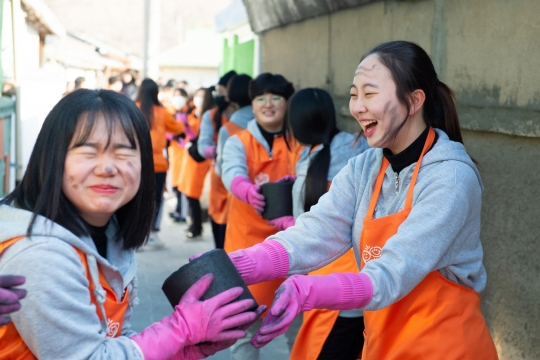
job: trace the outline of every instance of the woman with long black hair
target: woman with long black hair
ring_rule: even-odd
[[[224,95],[220,95],[216,98],[217,106],[203,115],[198,152],[204,157],[212,160],[212,165],[210,169],[210,180],[209,207],[208,211],[211,221],[215,244],[216,248],[223,248],[224,246],[228,214],[229,194],[216,170],[217,165],[216,161],[218,136],[223,128],[228,129],[232,126],[241,127],[235,123],[247,118],[244,113],[248,114],[248,121],[254,117],[251,111],[251,102],[248,91],[249,83],[252,79],[247,75],[232,75],[229,80],[225,89]],[[218,88],[223,92],[224,87],[220,86]],[[229,125],[229,117],[233,123]]]
[[[210,161],[201,156],[198,151],[197,146],[200,130],[202,115],[208,110],[214,107],[215,103],[213,98],[211,89],[207,88],[200,88],[195,93],[193,101],[195,106],[193,110],[188,114],[185,131],[186,137],[186,143],[185,147],[187,151],[182,160],[181,175],[178,186],[178,190],[186,196],[189,204],[189,211],[191,219],[191,223],[187,230],[186,234],[187,238],[193,238],[200,237],[202,233],[202,212],[200,204],[200,198],[202,195],[205,179],[210,167]]]
[[[261,312],[243,312],[253,306],[252,299],[230,303],[242,293],[242,288],[233,288],[205,301],[199,300],[212,283],[212,274],[205,275],[188,290],[171,315],[151,325],[138,334],[130,329],[130,319],[137,302],[137,264],[134,251],[144,244],[152,228],[155,202],[155,179],[150,130],[146,119],[132,101],[123,95],[107,90],[78,90],[64,97],[49,113],[39,134],[21,183],[0,204],[0,275],[19,274],[26,278],[27,297],[21,300],[21,310],[11,314],[12,323],[0,327],[0,359],[128,359],[132,360],[187,359],[201,359],[229,346],[246,334],[237,327],[248,327]]]
[[[152,140],[152,151],[154,162],[155,184],[155,192],[156,204],[154,216],[152,232],[148,243],[143,249],[155,249],[162,248],[164,245],[157,235],[160,229],[160,213],[163,197],[163,193],[168,166],[168,162],[163,155],[163,151],[167,145],[166,132],[174,134],[181,134],[184,130],[184,125],[180,122],[176,122],[174,118],[160,102],[158,99],[159,88],[156,82],[151,79],[144,79],[139,88],[136,100],[136,104],[140,109],[149,127]]]

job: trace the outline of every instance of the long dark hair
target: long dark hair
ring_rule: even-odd
[[[77,210],[62,192],[62,183],[66,156],[73,138],[76,137],[76,143],[84,143],[99,119],[104,119],[108,130],[109,141],[115,127],[120,124],[132,147],[140,149],[141,159],[141,177],[140,186],[134,198],[118,210],[115,215],[119,225],[115,238],[116,241],[123,240],[123,249],[133,249],[142,245],[151,229],[155,203],[155,183],[152,150],[149,128],[141,112],[128,97],[108,90],[94,90],[80,89],[67,95],[55,105],[45,120],[34,147],[25,173],[21,182],[0,204],[11,204],[34,213],[28,228],[29,237],[37,215],[41,215],[62,226],[78,236],[89,234],[86,224],[78,214]]]
[[[212,93],[212,88],[202,88],[196,91],[202,90],[204,91],[203,102],[201,107],[201,111],[200,113],[202,119],[202,114],[203,114],[207,111],[212,109],[216,105],[215,100]]]
[[[423,116],[428,126],[441,129],[448,135],[451,140],[463,143],[455,101],[454,93],[448,86],[439,80],[432,62],[428,55],[421,47],[414,43],[405,41],[391,41],[379,45],[370,50],[362,57],[361,61],[370,55],[374,54],[378,55],[381,62],[390,72],[396,85],[396,96],[409,112],[410,108],[410,94],[419,88],[425,92],[425,100],[423,108]],[[407,120],[407,116],[391,136],[395,138]]]
[[[151,79],[147,78],[142,81],[142,82],[138,90],[137,96],[135,102],[139,102],[141,111],[148,124],[149,128],[152,128],[153,120],[153,106],[163,106],[158,99],[159,88],[157,83]]]
[[[317,145],[323,145],[323,147],[313,159],[310,163],[306,176],[304,194],[304,211],[309,211],[312,206],[316,204],[321,196],[327,191],[328,175],[331,157],[330,148],[330,144],[335,135],[339,132],[337,127],[334,103],[329,93],[324,90],[317,88],[308,88],[297,91],[289,100],[288,114],[286,121],[293,135],[298,142],[310,146],[312,150]]]

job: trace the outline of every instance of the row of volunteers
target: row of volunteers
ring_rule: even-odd
[[[157,126],[125,99],[112,92],[81,90],[67,96],[48,115],[21,184],[0,204],[0,238],[0,274],[24,275],[28,292],[20,310],[10,315],[13,322],[0,328],[0,344],[13,344],[0,355],[26,354],[40,358],[63,358],[76,351],[83,358],[199,359],[231,346],[231,359],[258,359],[260,348],[286,332],[293,320],[304,311],[304,321],[292,350],[291,359],[357,359],[391,359],[443,358],[448,359],[497,359],[497,354],[480,308],[480,295],[487,281],[479,235],[482,185],[478,170],[463,145],[452,91],[439,80],[428,54],[416,44],[398,40],[379,45],[364,55],[355,72],[350,90],[350,112],[362,128],[356,136],[341,132],[336,128],[335,111],[330,95],[321,89],[304,89],[297,92],[283,76],[265,73],[252,80],[240,74],[228,79],[222,99],[194,114],[203,122],[186,121],[172,131],[182,132],[192,147],[211,165],[212,195],[225,214],[211,210],[215,234],[225,230],[224,247],[260,306],[256,311],[245,311],[253,305],[250,300],[229,303],[242,292],[236,287],[205,301],[199,300],[212,281],[211,275],[204,276],[185,294],[172,315],[136,334],[129,330],[129,319],[138,299],[133,254],[151,232],[155,211],[157,170],[152,163],[150,130]],[[261,192],[261,184],[293,178],[293,215],[269,221],[261,218],[266,201]]]

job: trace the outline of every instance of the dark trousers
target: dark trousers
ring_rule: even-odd
[[[177,199],[177,203],[175,211],[176,213],[181,215],[182,211],[182,193],[176,188],[174,188],[174,191],[176,195]]]
[[[195,233],[200,233],[202,229],[202,213],[200,204],[199,199],[187,197],[187,198],[189,205],[190,215],[192,222],[191,227],[190,225],[190,230]]]
[[[363,338],[364,324],[363,317],[352,318],[338,317],[331,331],[324,344],[320,354],[317,360],[356,360],[361,352],[364,344],[364,336]]]
[[[159,172],[155,174],[155,183],[156,195],[155,210],[153,224],[153,231],[159,231],[161,225],[157,222],[161,205],[163,198],[163,194],[164,186],[166,178],[166,172]]]
[[[219,224],[215,222],[211,219],[212,230],[216,249],[223,249],[224,247],[225,236],[226,230],[226,224]]]

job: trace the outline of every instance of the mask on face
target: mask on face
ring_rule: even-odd
[[[186,102],[186,98],[182,96],[173,96],[171,100],[171,102],[173,106],[176,110],[180,110],[181,108],[185,106]]]
[[[216,104],[221,111],[225,110],[229,105],[229,102],[226,101],[225,96],[219,95],[220,96],[216,96],[215,99]]]
[[[197,108],[201,108],[203,103],[203,97],[199,96],[195,97],[193,99],[194,106]]]

